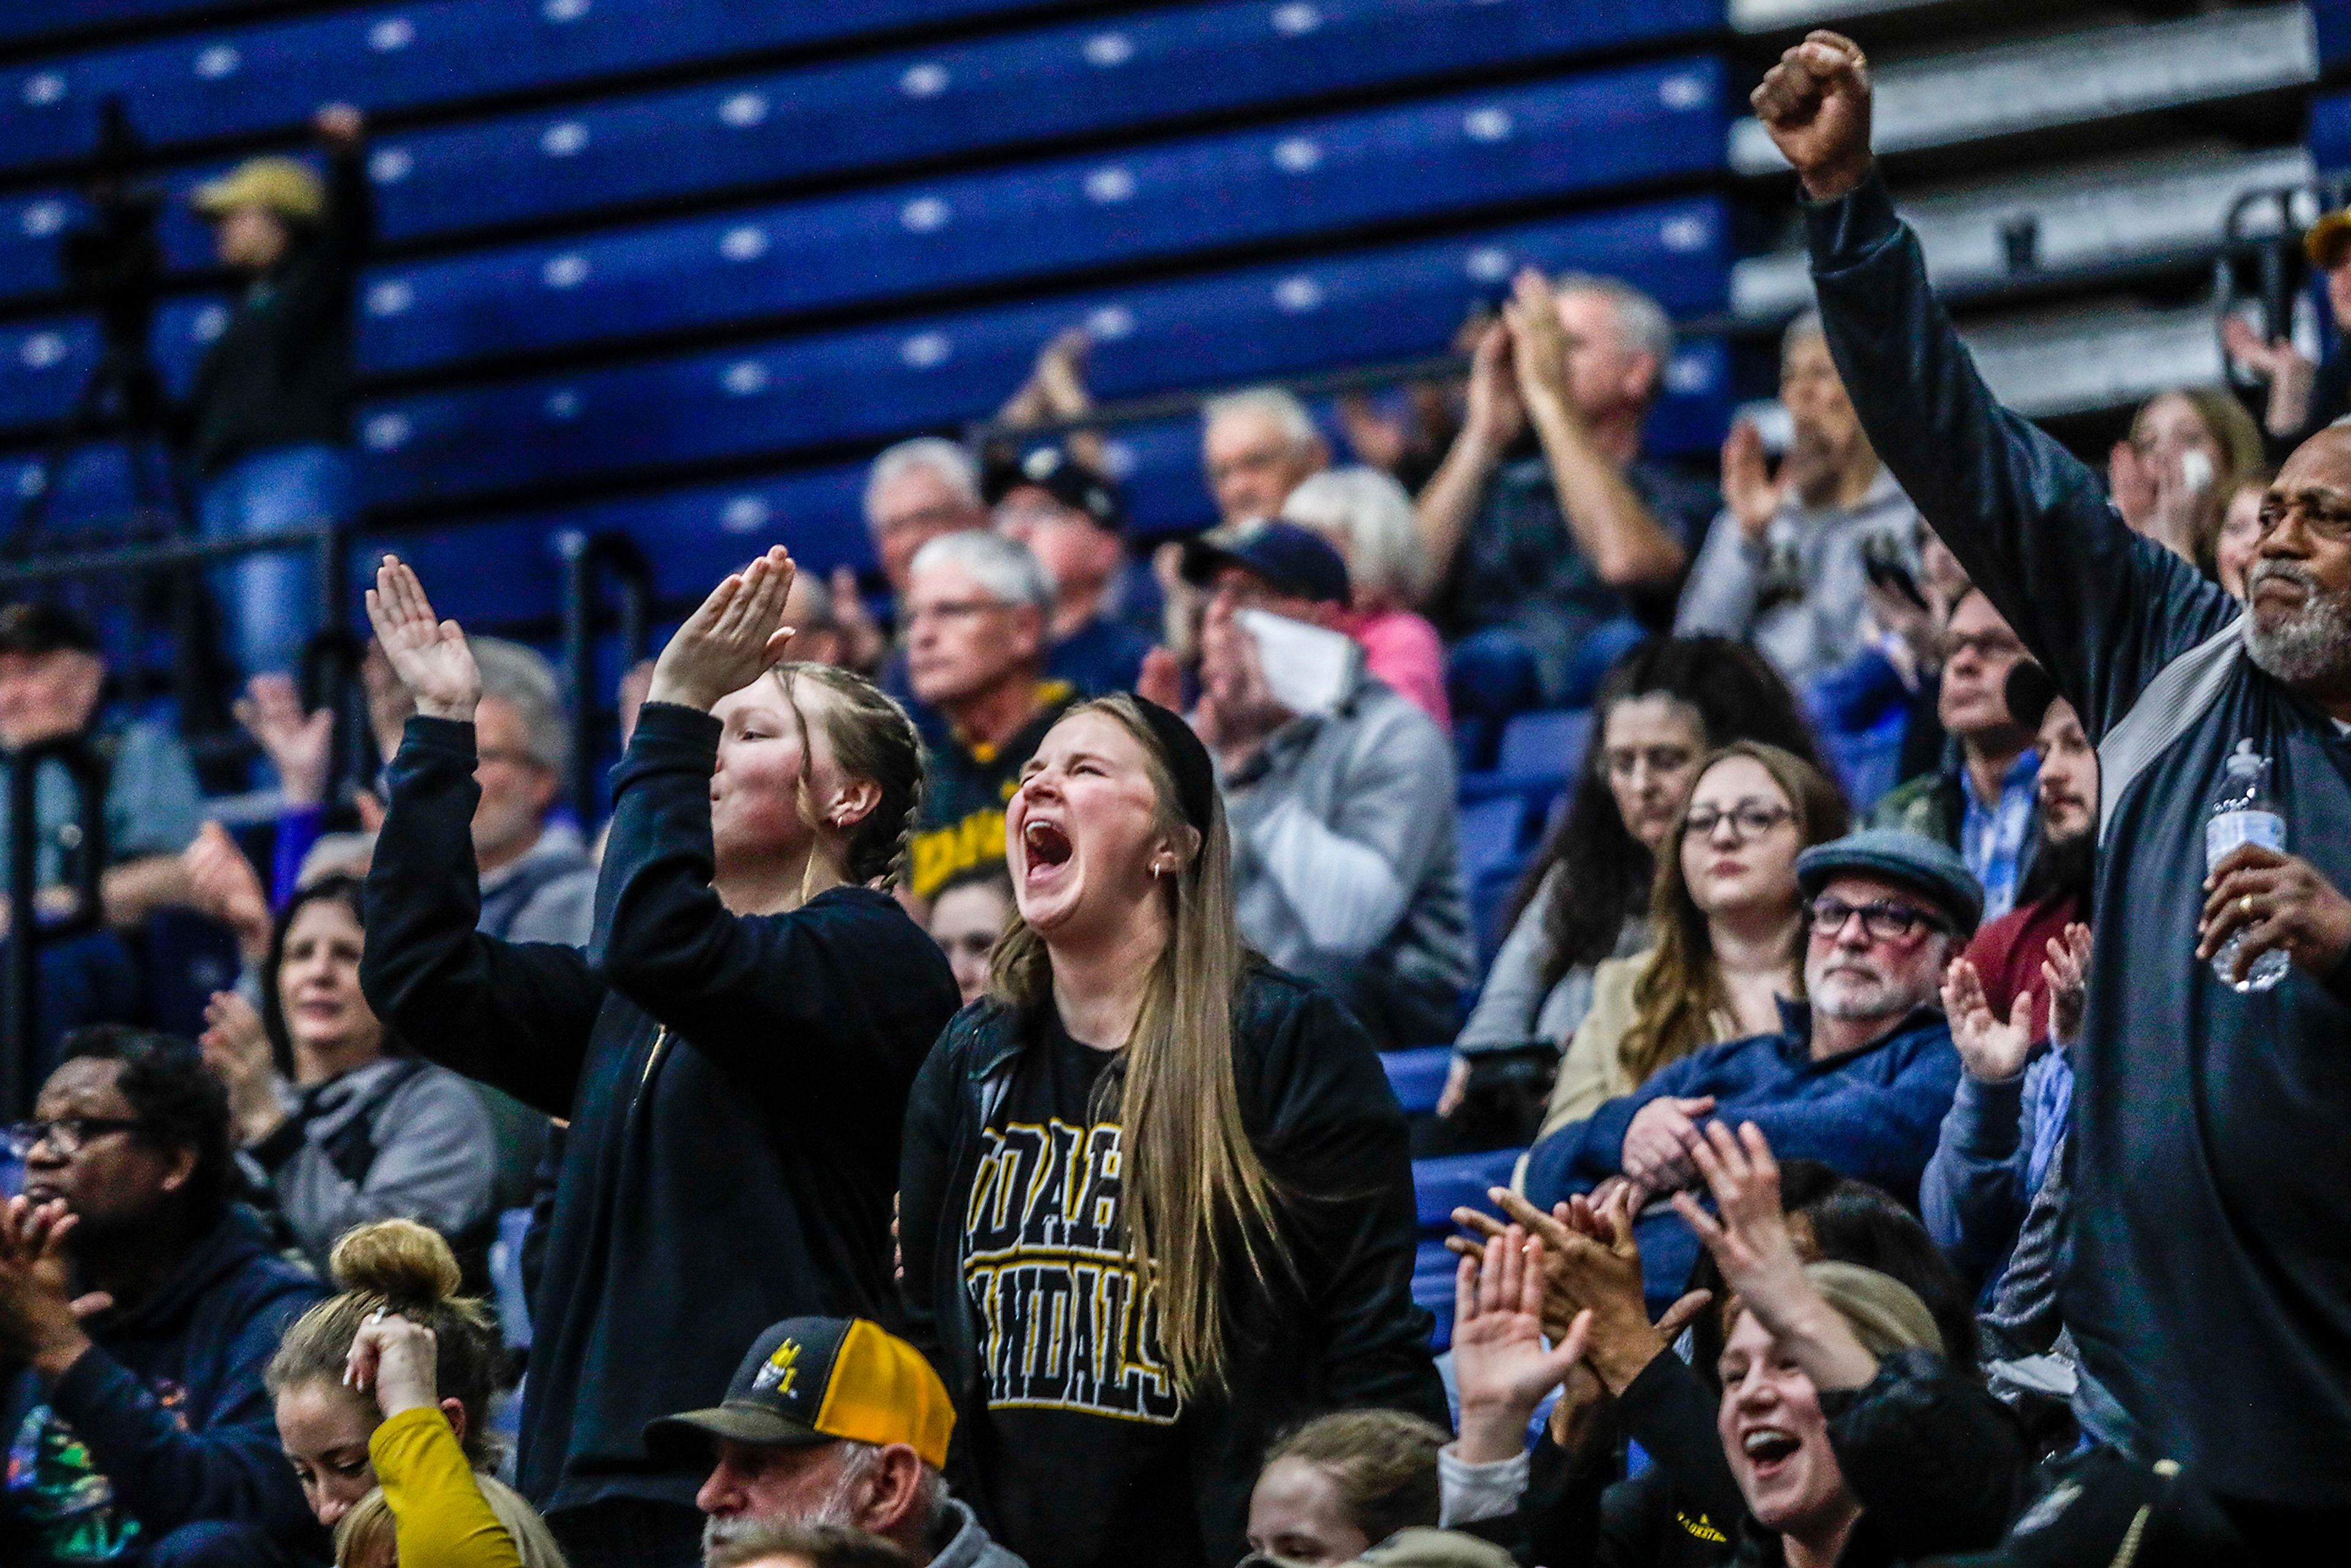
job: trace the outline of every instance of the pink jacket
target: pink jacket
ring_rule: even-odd
[[[1444,649],[1438,634],[1428,620],[1404,610],[1350,612],[1339,626],[1364,649],[1366,670],[1430,716],[1442,730],[1451,734],[1451,721],[1446,686]]]

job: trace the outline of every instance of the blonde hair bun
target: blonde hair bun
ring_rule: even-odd
[[[455,1299],[462,1286],[462,1271],[447,1242],[434,1230],[411,1220],[395,1218],[354,1228],[337,1241],[329,1260],[331,1277],[341,1291],[371,1294],[400,1304],[434,1305]]]

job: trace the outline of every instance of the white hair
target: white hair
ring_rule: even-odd
[[[1322,532],[1344,536],[1351,582],[1359,599],[1398,605],[1416,603],[1426,583],[1426,559],[1409,496],[1392,475],[1368,465],[1352,465],[1314,474],[1292,491],[1280,510],[1284,518]]]
[[[966,449],[955,442],[933,435],[904,440],[885,449],[874,460],[869,471],[862,504],[867,525],[873,526],[880,492],[907,474],[925,468],[933,472],[967,506],[977,511],[983,506],[977,464]]]
[[[1610,306],[1621,349],[1651,356],[1656,367],[1648,395],[1653,397],[1661,385],[1675,348],[1675,332],[1670,318],[1652,297],[1618,278],[1573,271],[1560,274],[1554,281],[1555,295],[1562,296],[1572,292],[1590,293],[1604,299]]]
[[[937,566],[956,567],[968,573],[992,599],[1006,606],[1032,608],[1050,618],[1054,604],[1055,590],[1050,577],[1026,545],[988,530],[965,530],[940,536],[925,544],[915,554],[908,570],[911,578]]]
[[[855,1491],[881,1460],[881,1447],[860,1440],[842,1438],[831,1445],[840,1460],[836,1473],[816,1507],[798,1519],[707,1516],[703,1531],[705,1553],[748,1538],[757,1531],[778,1525],[856,1529]],[[929,1541],[950,1517],[951,1489],[941,1472],[924,1462],[914,1511],[909,1521],[914,1534]]]
[[[571,735],[562,709],[559,685],[554,669],[544,656],[523,643],[486,636],[469,636],[467,641],[479,670],[482,697],[498,699],[514,708],[523,727],[527,750],[533,762],[561,774],[569,765]]]
[[[1292,449],[1302,449],[1319,441],[1321,435],[1305,404],[1292,392],[1284,387],[1270,385],[1242,390],[1209,399],[1203,403],[1201,413],[1204,430],[1229,418],[1250,416],[1266,418],[1274,423]]]

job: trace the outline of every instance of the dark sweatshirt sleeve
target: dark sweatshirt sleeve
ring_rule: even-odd
[[[418,716],[409,718],[401,748],[391,765],[387,811],[366,884],[368,934],[360,970],[363,991],[378,1016],[422,1055],[470,1078],[496,1086],[551,1117],[568,1117],[604,988],[580,953],[559,945],[508,944],[476,932],[481,903],[469,826],[476,800],[475,735],[472,725]]]
[[[1730,1536],[1746,1508],[1724,1454],[1717,1422],[1719,1399],[1681,1357],[1669,1351],[1658,1354],[1625,1390],[1619,1400],[1619,1418],[1627,1436],[1641,1446],[1668,1483],[1677,1509],[1698,1525]]]
[[[299,1535],[311,1526],[308,1507],[279,1447],[272,1402],[262,1375],[281,1335],[308,1299],[283,1292],[249,1317],[225,1354],[222,1389],[202,1430],[189,1430],[180,1414],[164,1407],[134,1375],[96,1345],[76,1361],[50,1392],[50,1404],[90,1450],[95,1469],[109,1479],[123,1506],[156,1536],[198,1520],[252,1521],[281,1535]]]
[[[1289,1228],[1315,1321],[1308,1341],[1322,1347],[1323,1389],[1332,1407],[1379,1406],[1422,1415],[1449,1429],[1449,1407],[1428,1348],[1432,1320],[1410,1295],[1418,1232],[1406,1127],[1368,1033],[1329,996],[1311,990],[1282,1023],[1287,1038],[1267,1054],[1274,1111],[1261,1149],[1269,1168],[1288,1197],[1295,1218]]]
[[[2109,503],[2097,476],[2026,419],[1996,402],[1928,285],[1920,247],[1876,173],[1845,197],[1805,208],[1813,270],[1828,342],[1865,431],[1907,495],[2079,710],[2095,739],[2117,719],[2160,666],[2235,618],[2239,607],[2190,565],[2130,530]]]
[[[1873,1533],[1894,1548],[1893,1557],[1904,1562],[1988,1549],[2001,1540],[2021,1498],[2029,1469],[2028,1450],[2013,1416],[1997,1399],[1926,1350],[1909,1350],[1886,1357],[1876,1378],[1860,1391],[1823,1391],[1821,1403],[1840,1469],[1871,1521]]]
[[[597,897],[596,936],[590,956],[609,983],[706,1055],[753,1082],[774,1078],[788,1065],[790,1092],[897,1091],[912,1061],[879,1047],[871,999],[900,1001],[929,990],[937,1009],[923,1042],[955,1012],[957,998],[951,972],[934,944],[897,911],[810,906],[778,915],[737,916],[726,910],[715,890],[710,790],[721,727],[709,714],[673,704],[647,703],[614,779],[615,804]]]
[[[905,1334],[946,1376],[948,1372],[938,1317],[938,1270],[954,1267],[954,1259],[938,1256],[943,1218],[949,1203],[948,1186],[953,1178],[954,1121],[960,1104],[956,1041],[964,1024],[955,1024],[942,1036],[919,1071],[910,1095],[901,1149],[898,1229]]]
[[[1633,1479],[1618,1479],[1614,1433],[1596,1436],[1594,1447],[1577,1457],[1561,1450],[1546,1429],[1530,1454],[1530,1482],[1517,1514],[1468,1528],[1502,1546],[1530,1568],[1656,1568],[1660,1563],[1684,1561],[1666,1554],[1667,1543],[1674,1532],[1692,1533],[1711,1526],[1677,1521],[1675,1493],[1665,1472],[1656,1465]]]
[[[374,238],[374,214],[372,190],[368,172],[368,155],[364,146],[331,151],[327,160],[328,213],[321,236],[328,248],[327,258],[345,287],[360,265]]]

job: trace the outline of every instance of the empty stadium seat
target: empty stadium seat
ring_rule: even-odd
[[[1526,1151],[1513,1148],[1416,1160],[1413,1164],[1418,1220],[1425,1236],[1441,1236],[1452,1230],[1451,1212],[1459,1206],[1490,1210],[1488,1188],[1509,1184],[1518,1160]]]
[[[1382,1051],[1382,1061],[1392,1089],[1407,1115],[1433,1113],[1450,1069],[1452,1051],[1448,1044]]]
[[[810,310],[1259,241],[1635,182],[1716,166],[1721,157],[1720,64],[1697,57],[1215,137],[1105,157],[1093,155],[809,201],[371,269],[364,296],[360,359],[371,370],[402,372],[513,352]]]
[[[1719,0],[1665,0],[1632,8],[1596,0],[1395,0],[1343,5],[1226,0],[987,37],[452,124],[393,131],[379,138],[370,155],[385,241],[573,214],[707,192],[1022,145],[1393,82],[1695,35],[1719,22]],[[56,287],[54,226],[82,216],[79,198],[63,185],[0,203],[0,297]],[[165,180],[174,202],[163,233],[172,266],[186,269],[209,264],[208,237],[182,199],[214,166],[177,168]]]
[[[99,101],[120,94],[144,136],[158,144],[260,133],[298,126],[322,102],[348,99],[377,111],[406,110],[757,50],[804,45],[994,12],[1033,8],[1038,0],[840,0],[829,5],[783,5],[754,0],[423,0],[295,18],[255,22],[0,68],[0,100],[9,104],[9,134],[0,141],[0,166],[16,167],[74,157],[91,149]]]

